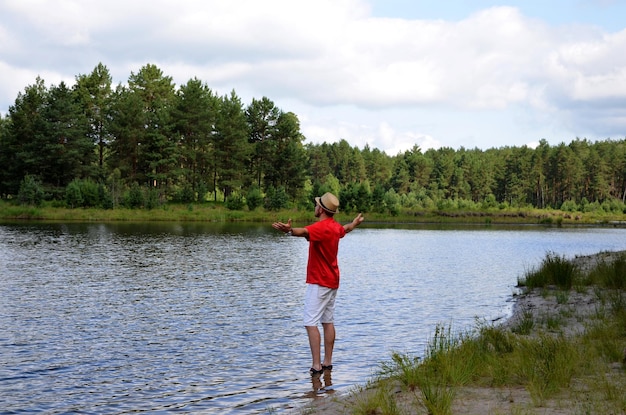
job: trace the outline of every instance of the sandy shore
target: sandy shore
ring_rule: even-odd
[[[463,387],[458,389],[451,413],[461,415],[510,414],[515,413],[553,415],[565,415],[573,413],[573,408],[567,406],[567,400],[557,399],[547,402],[540,408],[533,407],[529,393],[522,387],[491,388],[487,387]],[[546,296],[537,291],[527,292],[516,297],[512,315],[508,320],[502,323],[506,327],[515,327],[518,322],[531,312],[535,321],[543,321],[542,316],[559,314],[561,310],[566,309],[570,311],[566,320],[562,323],[561,327],[565,335],[580,333],[585,329],[584,322],[597,308],[597,298],[592,289],[583,294],[572,290],[566,303],[559,304],[555,296]],[[365,389],[358,394],[352,394],[345,396],[316,399],[305,407],[297,410],[293,414],[315,414],[336,415],[351,414],[355,400],[363,399],[362,395],[373,392]],[[589,270],[600,261],[611,262],[626,252],[603,252],[593,255],[576,257],[571,260],[583,270]],[[411,399],[398,386],[395,395],[400,404]],[[413,408],[407,413],[416,414],[426,413]],[[533,330],[543,329],[539,323]],[[520,408],[525,408],[520,412]]]

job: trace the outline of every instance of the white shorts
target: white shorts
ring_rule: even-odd
[[[304,309],[304,326],[316,326],[320,323],[334,323],[334,309],[337,290],[313,284],[307,284]]]

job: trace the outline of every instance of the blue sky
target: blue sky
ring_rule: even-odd
[[[491,7],[504,6],[510,6],[520,9],[527,17],[540,19],[551,25],[558,25],[581,24],[597,25],[607,30],[618,31],[624,29],[624,16],[626,16],[626,2],[619,0],[538,0],[507,1],[475,0],[416,1],[406,0],[375,0],[370,2],[373,14],[382,17],[413,19],[431,19],[460,20],[477,11]]]
[[[393,155],[417,145],[423,150],[442,147],[486,148],[533,145],[543,138],[553,145],[582,137],[591,140],[624,139],[626,131],[626,0],[489,1],[485,0],[414,1],[402,0],[142,0],[124,1],[66,0],[0,0],[0,112],[5,115],[19,93],[40,75],[47,84],[73,83],[76,75],[89,73],[100,61],[109,68],[115,84],[126,83],[129,76],[148,63],[155,64],[179,86],[196,76],[220,95],[235,90],[246,106],[253,98],[269,97],[282,110],[297,114],[307,143],[335,142],[343,138],[358,148],[368,145]]]

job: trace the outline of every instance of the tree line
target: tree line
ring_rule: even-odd
[[[570,210],[600,209],[623,212],[626,195],[626,140],[608,140],[594,142],[577,138],[568,144],[550,145],[543,139],[535,149],[525,146],[486,149],[442,148],[423,151],[417,146],[392,156],[378,149],[354,147],[344,140],[319,144],[305,143],[297,114],[281,110],[266,96],[245,105],[234,90],[221,97],[197,77],[178,87],[156,65],[148,64],[129,76],[127,84],[114,86],[108,68],[100,62],[91,73],[76,76],[74,85],[48,85],[39,77],[19,94],[5,117],[0,117],[0,197],[34,203],[47,199],[70,206],[131,207],[154,207],[167,201],[186,202],[221,201],[234,209],[264,207],[270,209],[309,205],[313,195],[326,191],[338,193],[343,209],[397,213],[401,209],[487,208],[501,206],[547,208]]]

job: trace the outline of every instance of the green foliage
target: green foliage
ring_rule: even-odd
[[[190,203],[195,201],[196,197],[195,198],[195,193],[193,189],[190,184],[186,184],[180,189],[179,190],[176,195],[174,200],[179,203]]]
[[[83,206],[88,207],[100,207],[102,203],[101,204],[100,192],[100,186],[91,180],[87,179],[88,180],[81,180],[80,183],[81,187],[80,188],[82,196],[83,202]]]
[[[132,209],[141,208],[144,204],[144,197],[143,192],[140,186],[136,183],[134,183],[129,190],[125,193],[124,198],[124,206]]]
[[[392,216],[396,216],[399,214],[401,205],[400,202],[400,198],[394,189],[390,189],[385,193],[384,204],[387,210]]]
[[[225,203],[225,207],[230,210],[241,210],[244,208],[245,204],[245,199],[238,192],[234,192],[230,194]]]
[[[289,200],[285,190],[283,187],[273,188],[275,187],[269,187],[266,193],[265,202],[265,208],[269,210],[274,210],[274,211],[282,209],[287,208],[289,204]]]
[[[595,142],[578,139],[552,147],[543,139],[537,148],[461,149],[442,148],[423,151],[418,147],[391,156],[378,149],[353,147],[345,140],[328,143],[305,145],[297,114],[277,108],[271,99],[262,97],[245,106],[234,90],[220,98],[200,79],[194,78],[176,88],[171,77],[151,63],[131,73],[126,86],[121,82],[114,91],[109,70],[100,62],[90,74],[76,76],[76,85],[70,88],[64,83],[49,86],[39,77],[19,94],[0,125],[0,196],[8,198],[17,195],[21,181],[27,175],[37,177],[49,198],[60,200],[69,197],[69,205],[95,204],[87,189],[81,189],[82,202],[74,195],[66,195],[66,187],[75,179],[106,183],[109,196],[98,196],[99,203],[108,207],[138,205],[137,198],[121,195],[136,182],[157,188],[161,199],[184,203],[205,200],[211,191],[214,202],[221,196],[225,202],[234,191],[247,196],[256,187],[266,194],[265,205],[274,210],[291,206],[301,207],[305,199],[330,191],[341,198],[341,210],[396,215],[403,213],[417,214],[436,209],[446,214],[452,211],[500,210],[505,212],[513,208],[559,208],[566,212],[578,212],[596,215],[623,215],[626,211],[622,191],[626,186],[626,139]],[[154,207],[161,203],[146,194],[139,206]],[[560,225],[563,219],[546,216],[539,223]],[[272,200],[279,188],[283,189],[288,200]],[[248,207],[254,209],[260,207],[256,193]]]
[[[570,212],[574,212],[579,210],[579,208],[575,201],[571,200],[564,201],[560,208],[563,211]]]
[[[71,208],[84,207],[93,207],[112,208],[112,200],[109,193],[104,185],[100,184],[100,185],[88,179],[84,180],[76,179],[69,183],[65,190],[65,201],[67,206]]]
[[[74,180],[67,186],[65,196],[65,200],[68,207],[73,208],[83,206],[83,199],[79,180]]]
[[[23,205],[40,206],[44,198],[44,192],[41,183],[32,176],[28,175],[23,178],[20,184],[19,190],[17,196],[18,201]]]
[[[98,195],[101,206],[104,209],[112,209],[115,207],[113,197],[104,184],[99,184],[98,187]]]
[[[485,198],[481,206],[485,209],[490,209],[495,208],[499,205],[494,194],[490,192]]]
[[[340,205],[343,211],[348,212],[366,212],[370,211],[372,204],[372,197],[370,192],[368,183],[364,183],[358,184],[352,183],[347,185],[339,195]]]
[[[149,187],[149,188],[145,190],[144,203],[144,207],[149,210],[159,207],[161,203],[160,198],[160,193],[158,189],[153,187]]]
[[[254,211],[258,207],[262,206],[263,202],[263,195],[261,191],[258,187],[254,186],[249,189],[245,199],[247,206],[250,211]]]

